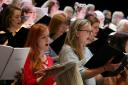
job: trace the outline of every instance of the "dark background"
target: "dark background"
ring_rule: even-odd
[[[72,6],[73,8],[73,6],[76,1],[82,3],[87,3],[85,4],[91,3],[95,5],[96,7],[96,11],[98,9],[102,11],[105,9],[111,10],[112,12],[116,10],[119,11],[123,11],[125,15],[125,18],[128,14],[128,0],[58,0],[60,3],[60,7],[61,11],[65,6]],[[37,2],[37,6],[41,6],[41,3],[43,3],[47,0],[34,0]]]

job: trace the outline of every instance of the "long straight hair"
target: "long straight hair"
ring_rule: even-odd
[[[76,35],[77,31],[81,29],[82,26],[86,25],[90,25],[90,22],[88,20],[84,19],[79,19],[77,20],[72,23],[71,23],[69,31],[66,38],[65,43],[71,46],[71,49],[72,47],[76,55],[78,55],[78,57],[80,60],[83,59],[84,55],[83,54],[83,49],[80,49],[80,45],[78,37]]]
[[[65,15],[66,14],[60,13],[62,14],[55,14],[52,18],[49,24],[50,38],[54,39],[54,37],[56,34],[58,30],[60,25],[63,24],[67,24],[67,19]]]
[[[46,32],[47,29],[48,31],[48,27],[42,24],[37,24],[33,25],[29,31],[28,38],[27,36],[27,41],[25,46],[32,48],[31,49],[29,54],[30,62],[31,62],[30,66],[33,72],[37,71],[38,70],[39,70],[42,65],[41,59],[39,58],[40,52],[38,44],[38,39],[41,35],[41,34]]]

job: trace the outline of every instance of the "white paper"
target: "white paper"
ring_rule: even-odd
[[[35,7],[37,16],[34,22],[36,23],[36,22],[40,20],[43,16],[48,15],[48,8],[45,8]]]
[[[21,70],[23,67],[26,60],[27,56],[29,52],[29,48],[16,48],[5,46],[6,47],[0,46],[0,80],[14,80],[15,78],[16,72],[21,71]],[[10,53],[12,52],[12,51],[13,50],[12,56]],[[10,54],[11,56],[9,59]]]

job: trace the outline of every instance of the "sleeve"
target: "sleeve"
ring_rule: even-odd
[[[74,54],[74,52],[70,49],[64,49],[66,48],[62,49],[61,53],[60,54],[60,63],[70,62],[74,62],[78,64],[79,68],[79,70],[83,79],[85,78],[85,74],[86,68],[82,65],[80,60],[78,58],[76,54]]]
[[[30,60],[31,59],[27,58],[26,63],[25,63],[23,72],[24,74],[23,73],[24,77],[24,85],[36,85],[37,84],[36,79],[36,78],[33,74],[31,69],[30,68]]]
[[[79,61],[78,57],[71,51],[70,51],[66,49],[64,50],[62,50],[60,56],[60,63],[71,62],[73,62],[78,63]]]

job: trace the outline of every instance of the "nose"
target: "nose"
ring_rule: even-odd
[[[18,19],[21,23],[21,17],[20,17]]]
[[[47,36],[46,41],[49,42],[49,37],[48,38]]]

